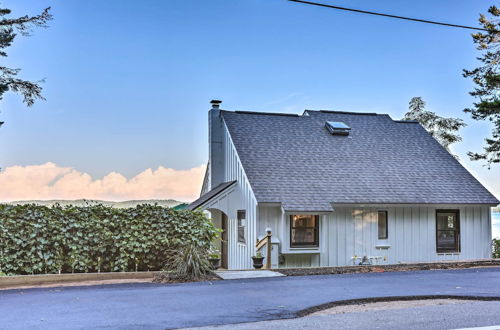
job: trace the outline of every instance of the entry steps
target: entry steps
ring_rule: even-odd
[[[276,277],[287,276],[283,274],[276,271],[266,270],[220,270],[214,272],[224,280],[239,279],[261,278]]]

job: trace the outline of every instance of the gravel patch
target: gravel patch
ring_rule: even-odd
[[[325,315],[340,314],[358,312],[363,312],[380,310],[399,309],[413,308],[417,307],[430,306],[442,305],[457,304],[470,303],[472,300],[448,299],[425,299],[423,300],[391,301],[368,303],[337,306],[310,314],[312,316]]]
[[[341,329],[364,330],[368,329],[399,330],[421,330],[470,329],[481,327],[486,330],[500,329],[500,317],[498,311],[500,307],[500,301],[468,301],[436,303],[438,299],[432,301],[437,304],[428,305],[429,301],[425,301],[426,305],[419,305],[396,308],[370,309],[359,312],[354,311],[350,312],[329,314],[316,314],[298,318],[212,326],[188,329],[221,330],[254,330],[269,329],[304,330],[309,329],[322,330]]]

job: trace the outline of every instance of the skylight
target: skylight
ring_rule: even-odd
[[[351,129],[349,126],[342,122],[340,122],[326,121],[325,126],[329,131],[332,135],[349,135],[349,133]]]

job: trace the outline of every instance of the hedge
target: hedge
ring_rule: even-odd
[[[492,257],[495,258],[500,258],[500,238],[494,238],[492,242]]]
[[[87,272],[132,271],[160,270],[168,256],[185,243],[193,242],[208,249],[214,238],[218,235],[218,231],[201,211],[178,210],[145,204],[133,208],[119,209],[101,205],[52,207],[29,204],[27,205],[0,205],[0,274],[12,275]]]

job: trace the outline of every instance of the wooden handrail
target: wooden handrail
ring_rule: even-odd
[[[256,245],[256,249],[257,251],[261,249],[263,246],[267,244],[267,236],[263,237],[260,241],[258,241]]]
[[[267,250],[266,263],[265,268],[267,269],[271,269],[271,254],[272,246],[271,241],[272,233],[270,229],[266,229],[266,236],[264,236],[261,240],[257,240],[256,247],[256,251],[258,251],[264,247],[266,244],[267,246]]]

